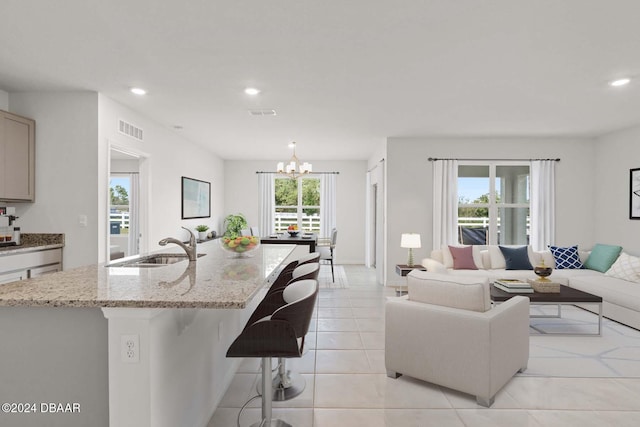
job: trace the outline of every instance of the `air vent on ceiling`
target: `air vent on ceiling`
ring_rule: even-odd
[[[273,109],[252,109],[248,111],[251,116],[275,116],[277,115],[275,110]]]
[[[132,124],[120,119],[118,125],[118,131],[121,133],[131,137],[140,141],[143,141],[143,130],[140,128]]]

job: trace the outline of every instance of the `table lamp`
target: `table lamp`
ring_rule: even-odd
[[[408,256],[408,266],[413,268],[413,252],[412,252],[414,248],[421,248],[421,243],[420,234],[414,233],[403,233],[401,236],[401,248],[408,248],[409,251]]]

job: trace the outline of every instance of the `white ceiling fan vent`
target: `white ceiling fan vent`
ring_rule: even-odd
[[[119,119],[118,127],[118,131],[123,134],[131,137],[139,141],[143,141],[143,130],[136,126],[121,119]]]
[[[276,116],[277,114],[275,110],[273,109],[250,109],[248,113],[252,116]]]

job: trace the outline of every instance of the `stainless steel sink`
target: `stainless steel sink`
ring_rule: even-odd
[[[158,267],[183,261],[188,260],[188,256],[183,253],[174,254],[172,253],[167,253],[165,254],[156,254],[118,262],[107,264],[106,267],[136,267],[141,268],[154,267]],[[198,258],[207,254],[197,254]]]

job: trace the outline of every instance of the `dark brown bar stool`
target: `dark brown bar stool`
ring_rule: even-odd
[[[262,421],[254,424],[250,427],[272,426],[283,427],[292,427],[287,423],[278,419],[272,419],[272,400],[273,394],[271,372],[271,357],[277,357],[286,358],[302,356],[304,349],[304,338],[308,331],[318,293],[318,284],[316,280],[307,279],[295,282],[282,291],[282,298],[287,303],[271,314],[247,325],[239,336],[232,343],[227,352],[227,357],[262,357]]]
[[[291,262],[285,266],[271,286],[270,289],[277,289],[282,288],[290,282],[292,278],[292,274],[296,267],[306,264],[319,262],[320,254],[319,252],[314,252],[305,255]]]

